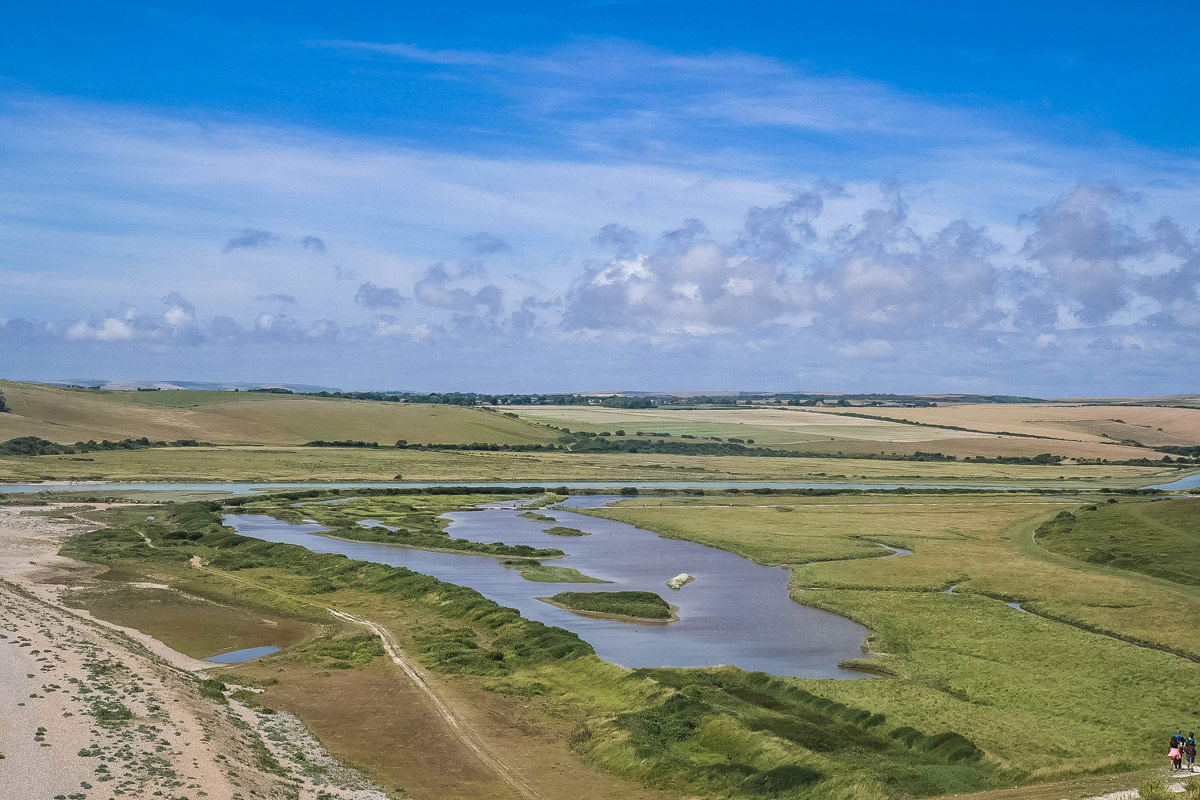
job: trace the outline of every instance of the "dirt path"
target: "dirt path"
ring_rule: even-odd
[[[426,681],[421,670],[403,657],[392,636],[385,628],[371,621],[333,609],[327,609],[333,616],[364,627],[379,637],[385,650],[393,662],[400,667],[413,683],[428,699],[439,715],[455,733],[465,746],[474,753],[519,795],[527,800],[545,800],[542,796],[488,749],[458,717],[452,709]]]

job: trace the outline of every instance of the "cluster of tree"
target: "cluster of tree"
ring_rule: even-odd
[[[1200,446],[1161,446],[1156,448],[1158,451],[1188,458],[1200,458]],[[0,410],[2,410],[3,404],[0,400]]]
[[[8,406],[4,395],[2,391],[0,391],[0,413],[4,413],[10,411]]]
[[[312,447],[346,447],[369,448],[379,448],[380,444],[375,441],[347,440],[336,440],[332,441],[320,440],[316,440],[305,443],[301,446]],[[401,447],[405,446],[398,442],[396,447]]]
[[[14,438],[0,443],[0,455],[36,456],[41,455],[63,455],[114,450],[132,450],[156,447],[189,447],[206,446],[210,444],[192,439],[176,440],[171,442],[150,440],[144,437],[137,439],[125,439],[116,441],[104,440],[98,442],[94,440],[76,442],[72,445],[64,445],[34,436]]]
[[[963,459],[964,462],[999,464],[1034,465],[1057,465],[1063,463],[1064,457],[1044,452],[1033,457],[1015,456],[998,456],[994,457],[974,456],[968,456]]]
[[[566,444],[558,445],[552,443],[510,444],[502,444],[475,442],[467,444],[453,443],[440,444],[436,443],[427,444],[409,443],[404,440],[398,440],[395,446],[401,449],[428,450],[447,450],[525,452],[556,451],[564,451],[570,449]]]
[[[610,396],[601,400],[600,405],[604,407],[612,408],[631,409],[646,409],[654,407],[658,405],[658,401],[645,397],[636,397]]]
[[[464,406],[487,405],[578,405],[587,404],[591,398],[573,394],[546,394],[504,395],[453,392],[445,393],[420,393],[363,391],[364,392],[323,391],[303,394],[310,396],[329,398],[428,404],[440,404]]]

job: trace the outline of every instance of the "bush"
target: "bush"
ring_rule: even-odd
[[[1139,787],[1138,791],[1140,800],[1171,800],[1176,796],[1170,792],[1165,782],[1160,779],[1150,779],[1143,782]]]
[[[742,784],[742,789],[748,793],[761,796],[773,797],[809,786],[823,779],[824,775],[815,769],[800,765],[785,765],[752,776]]]

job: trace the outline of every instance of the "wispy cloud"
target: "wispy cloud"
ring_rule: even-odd
[[[499,63],[503,60],[497,55],[480,51],[445,49],[430,49],[411,44],[340,40],[315,40],[309,43],[313,46],[382,55],[427,64],[463,66],[485,66]]]

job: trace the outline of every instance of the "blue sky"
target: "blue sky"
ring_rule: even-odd
[[[1196,9],[1185,3],[726,3],[392,4],[46,3],[6,8],[0,63],[0,376],[293,381],[350,387],[479,390],[734,389],[1012,392],[1042,395],[1193,392],[1200,365],[1200,162]]]

